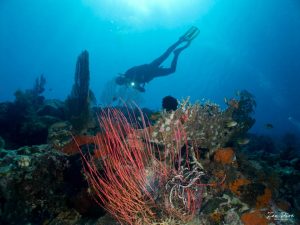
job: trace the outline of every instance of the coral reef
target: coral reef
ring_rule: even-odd
[[[254,122],[254,119],[250,117],[256,102],[248,92],[244,91],[239,95],[240,99],[237,100],[233,99],[229,101],[234,103],[229,103],[227,109],[223,111],[221,109],[218,105],[208,102],[201,104],[199,103],[191,104],[188,99],[182,101],[179,108],[175,111],[167,112],[157,121],[152,130],[151,137],[152,135],[152,141],[158,144],[170,145],[173,141],[172,131],[174,125],[181,124],[186,132],[188,142],[193,148],[192,157],[195,158],[197,154],[202,153],[199,151],[207,152],[206,157],[211,156],[219,147],[225,147],[237,137],[245,136],[246,132],[250,129]]]
[[[98,115],[100,124],[96,124],[95,120],[91,120],[94,124],[84,133],[75,133],[73,126],[64,115],[63,102],[50,100],[30,101],[38,103],[31,109],[24,94],[18,94],[18,103],[1,103],[0,122],[4,124],[5,113],[11,113],[18,122],[10,124],[18,135],[22,126],[30,120],[30,115],[50,121],[47,126],[47,144],[29,147],[18,147],[32,142],[19,142],[13,146],[9,130],[0,134],[3,139],[0,149],[0,224],[90,224],[117,225],[122,224],[183,225],[205,224],[209,225],[226,224],[299,224],[300,212],[299,142],[297,138],[290,134],[275,142],[271,138],[247,133],[254,122],[252,115],[255,105],[254,97],[246,91],[241,91],[235,99],[226,100],[226,108],[222,109],[217,105],[210,102],[192,104],[187,100],[182,100],[176,110],[160,112],[158,116],[153,116],[150,123],[146,118],[154,114],[151,111],[125,107],[96,109],[89,116]],[[25,117],[15,112],[16,106],[26,109]],[[39,97],[43,88],[34,88]],[[241,145],[240,138],[250,139]],[[27,126],[26,130],[34,133],[34,129]],[[40,78],[37,87],[44,83]]]
[[[8,102],[0,103],[0,135],[5,140],[7,148],[16,148],[27,145],[42,144],[47,143],[48,128],[50,125],[64,119],[64,113],[63,106],[59,100],[46,100],[42,95],[46,81],[45,77],[42,75],[36,79],[33,88],[25,91],[17,90],[15,93],[15,98],[14,102]],[[54,101],[56,104],[52,104]]]

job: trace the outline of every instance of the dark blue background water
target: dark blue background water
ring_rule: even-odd
[[[163,1],[153,0],[151,4],[145,0],[55,0],[26,0],[0,0],[0,101],[12,100],[14,91],[18,88],[25,89],[31,88],[36,77],[43,73],[47,80],[46,97],[65,99],[71,89],[77,55],[86,48],[90,54],[91,87],[97,97],[99,97],[106,83],[119,73],[124,72],[132,66],[149,62],[159,55],[192,25],[199,27],[202,33],[193,41],[192,45],[180,55],[177,72],[167,77],[156,79],[146,86],[146,91],[142,105],[160,110],[162,96],[171,95],[180,98],[190,96],[193,101],[207,98],[222,105],[224,97],[231,97],[239,90],[246,89],[255,95],[257,103],[256,116],[257,121],[254,131],[270,134],[281,134],[287,131],[300,131],[300,105],[299,101],[300,67],[300,4],[299,0],[178,0],[167,0]],[[269,130],[264,127],[264,123],[273,123],[274,129]],[[292,121],[288,120],[289,115],[293,117]]]

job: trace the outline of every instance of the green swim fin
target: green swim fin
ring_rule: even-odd
[[[197,37],[200,32],[200,31],[197,27],[193,26],[180,38],[180,39],[184,41],[191,41],[195,38]]]

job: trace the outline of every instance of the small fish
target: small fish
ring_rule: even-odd
[[[265,127],[268,129],[270,129],[274,128],[273,124],[269,123],[265,124]]]
[[[249,143],[251,141],[247,138],[241,138],[237,140],[237,143],[240,145],[245,145]]]
[[[235,127],[238,123],[236,121],[230,120],[232,121],[227,121],[226,123],[226,127],[230,128]]]

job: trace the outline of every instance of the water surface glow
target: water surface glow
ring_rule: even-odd
[[[121,22],[127,25],[139,27],[140,26],[144,27],[156,25],[159,25],[172,27],[180,25],[183,23],[189,23],[203,15],[213,4],[215,0],[83,0],[84,4],[92,8],[97,15],[114,21]]]

